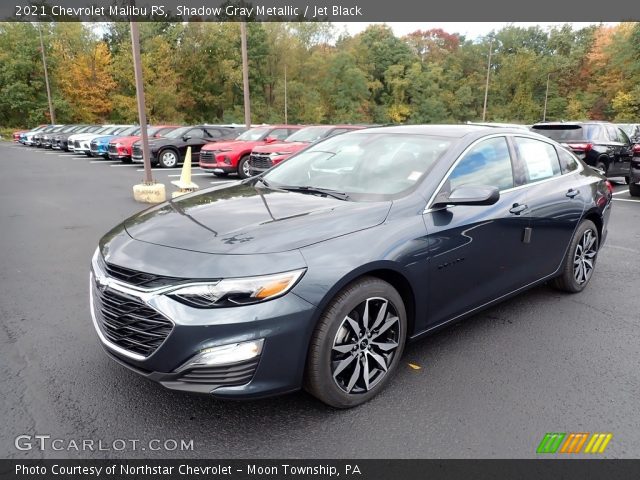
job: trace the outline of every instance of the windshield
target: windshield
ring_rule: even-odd
[[[319,126],[315,127],[310,127],[304,128],[294,133],[286,138],[286,142],[300,142],[311,143],[320,139],[324,138],[334,127],[330,126]]]
[[[135,135],[140,132],[140,128],[136,126],[132,126],[128,127],[122,127],[114,132],[114,134],[117,134],[123,136]]]
[[[421,180],[451,144],[451,139],[423,135],[387,133],[370,133],[331,137],[292,157],[268,172],[264,177],[269,186],[276,188],[291,187],[309,187],[327,189],[345,193],[354,199],[365,200],[378,199],[382,196],[395,195],[408,190]]]
[[[541,134],[558,142],[563,143],[576,141],[595,140],[601,136],[601,129],[600,125],[590,124],[584,125],[536,125],[532,127],[532,131]]]
[[[236,138],[236,140],[245,141],[258,141],[263,139],[273,129],[269,128],[265,128],[259,127],[261,128],[253,128],[243,133]]]
[[[179,138],[185,135],[188,131],[192,129],[194,127],[180,127],[182,128],[177,128],[174,130],[164,135],[167,138]]]

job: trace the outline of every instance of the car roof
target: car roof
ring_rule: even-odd
[[[501,127],[477,125],[462,125],[445,124],[441,125],[414,125],[392,126],[360,129],[348,134],[354,134],[363,135],[383,132],[388,133],[415,134],[438,136],[456,138],[461,138],[470,134],[493,133],[502,132],[506,133],[511,132],[523,133],[522,129],[516,128]]]

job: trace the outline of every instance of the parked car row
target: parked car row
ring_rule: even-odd
[[[235,125],[215,125],[203,124],[190,126],[168,125],[148,126],[151,165],[169,168],[175,167],[183,162],[188,148],[191,147],[192,159],[205,171],[220,177],[236,174],[242,179],[261,174],[295,154],[323,139],[353,130],[368,128],[363,125],[261,125],[248,129]],[[632,196],[640,196],[640,124],[615,124],[606,122],[586,121],[582,122],[541,122],[529,126],[485,123],[480,125],[500,127],[512,127],[541,134],[558,142],[589,165],[602,171],[608,177],[625,178]],[[139,127],[135,125],[41,125],[32,130],[15,132],[14,140],[29,146],[56,149],[126,162],[144,162]]]

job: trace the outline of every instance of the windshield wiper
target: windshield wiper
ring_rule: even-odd
[[[319,195],[329,196],[337,199],[347,201],[350,197],[348,194],[341,192],[335,190],[322,188],[309,186],[288,186],[278,186],[279,189],[289,191],[301,193],[306,193],[310,194]]]

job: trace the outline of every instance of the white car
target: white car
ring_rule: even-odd
[[[108,134],[120,126],[111,124],[112,125],[105,125],[100,129],[91,133],[84,133],[72,135],[68,138],[68,147],[70,152],[89,154],[90,152],[90,143],[92,138]]]
[[[47,130],[62,126],[61,124],[58,124],[54,125],[46,125],[38,127],[30,131],[25,134],[25,139],[23,143],[24,145],[28,145],[29,146],[34,145],[33,137],[44,130]]]

